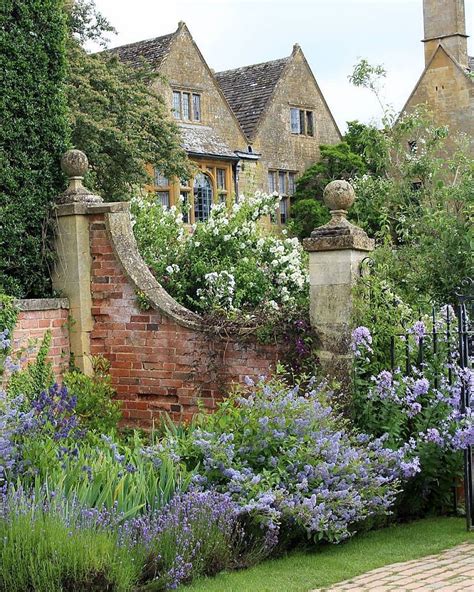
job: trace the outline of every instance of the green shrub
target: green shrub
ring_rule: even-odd
[[[175,207],[163,208],[152,196],[138,196],[132,200],[132,213],[134,217],[134,232],[141,254],[159,281],[168,292],[184,305],[200,313],[220,312],[230,316],[243,318],[242,312],[250,316],[259,312],[281,322],[277,314],[281,310],[281,318],[285,318],[285,310],[307,306],[308,291],[307,258],[297,238],[271,236],[258,221],[274,212],[278,207],[280,197],[257,192],[254,197],[245,196],[229,210],[225,204],[216,204],[212,209],[208,220],[195,225],[191,234],[184,224],[182,214]]]
[[[314,543],[325,541],[336,543],[349,536],[368,518],[385,515],[394,501],[399,486],[400,464],[404,451],[394,452],[385,449],[381,441],[370,441],[368,437],[352,433],[347,423],[332,410],[326,399],[333,394],[325,383],[318,385],[311,379],[305,388],[291,387],[275,377],[272,381],[250,384],[247,392],[236,392],[224,400],[214,414],[204,416],[183,434],[172,434],[165,445],[173,447],[189,468],[198,472],[203,486],[229,495],[251,518],[254,524],[267,526],[273,539],[283,543],[308,540]],[[411,465],[407,462],[405,478]]]
[[[48,358],[49,350],[51,345],[52,335],[49,329],[44,335],[40,343],[35,359],[21,369],[21,363],[22,351],[15,352],[16,364],[8,380],[8,392],[10,397],[22,396],[29,400],[43,391],[49,388],[54,382],[54,375],[51,362]],[[30,345],[29,349],[35,346]]]
[[[63,180],[59,165],[61,157],[68,145],[69,135],[64,89],[66,71],[65,52],[66,26],[61,0],[3,0],[0,9],[0,70],[2,74],[2,90],[0,98],[0,286],[9,293],[22,297],[44,296],[51,293],[50,270],[53,261],[52,236],[52,221],[50,217],[50,206],[63,187]]]
[[[329,209],[322,203],[315,199],[302,199],[292,204],[290,212],[290,219],[287,225],[288,232],[292,235],[297,237],[301,240],[310,236],[311,232],[316,228],[328,222],[330,218]]]
[[[64,376],[64,383],[71,395],[76,396],[77,402],[75,410],[80,419],[80,424],[97,433],[108,433],[115,430],[121,418],[120,403],[114,399],[115,391],[111,384],[111,378],[109,374],[110,363],[102,356],[92,357],[93,376],[89,377],[79,371],[69,371]]]

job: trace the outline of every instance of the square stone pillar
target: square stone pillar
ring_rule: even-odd
[[[303,241],[304,247],[309,253],[310,289],[310,318],[318,338],[317,353],[324,374],[330,378],[338,380],[347,392],[351,380],[352,358],[350,345],[352,328],[352,289],[360,275],[360,264],[374,248],[374,241],[368,237],[364,231],[347,220],[347,211],[355,199],[354,191],[351,185],[345,181],[334,181],[325,188],[324,200],[330,209],[332,218],[329,223],[314,230],[309,238]]]
[[[62,170],[69,177],[69,188],[57,198],[56,214],[57,218],[56,246],[57,260],[52,278],[54,287],[60,294],[68,297],[70,305],[70,324],[69,331],[70,347],[74,363],[80,370],[87,374],[92,374],[90,355],[90,333],[93,327],[91,289],[91,262],[89,232],[89,221],[86,212],[86,205],[102,203],[102,198],[93,194],[82,184],[82,180],[88,169],[88,161],[86,155],[78,150],[69,150],[63,157],[61,163]]]

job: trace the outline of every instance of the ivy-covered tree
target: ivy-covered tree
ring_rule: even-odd
[[[70,136],[65,95],[66,60],[65,49],[67,30],[62,0],[3,0],[0,4],[0,191],[0,288],[17,296],[37,296],[50,293],[50,269],[53,259],[51,243],[52,226],[49,214],[51,203],[64,186],[59,164],[61,156],[68,146]]]

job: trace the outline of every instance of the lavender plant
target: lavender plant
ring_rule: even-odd
[[[178,495],[165,507],[128,519],[115,505],[111,508],[89,508],[80,503],[77,497],[59,495],[44,486],[33,494],[19,488],[11,487],[0,494],[0,534],[4,543],[0,547],[5,589],[0,582],[0,590],[17,591],[31,589],[41,592],[100,590],[126,591],[137,590],[171,590],[199,575],[212,575],[223,569],[241,564],[244,532],[240,523],[238,506],[227,496],[213,492],[194,492]]]
[[[368,518],[388,514],[399,490],[401,479],[411,477],[417,470],[416,460],[406,461],[406,449],[393,451],[385,447],[383,440],[370,440],[368,436],[351,434],[345,421],[332,410],[327,401],[331,394],[326,384],[317,385],[313,379],[304,391],[298,387],[290,388],[277,378],[268,382],[249,383],[247,393],[235,393],[221,403],[216,413],[202,418],[195,428],[180,436],[170,435],[164,446],[174,446],[177,454],[193,469],[199,473],[195,481],[203,487],[216,489],[231,496],[253,523],[263,527],[268,547],[286,539],[338,542],[353,534],[358,526]]]

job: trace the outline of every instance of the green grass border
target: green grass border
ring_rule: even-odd
[[[464,518],[430,518],[410,523],[391,526],[386,528],[358,535],[345,543],[335,546],[323,546],[311,552],[293,552],[282,558],[267,561],[248,570],[221,574],[213,578],[203,578],[184,588],[182,592],[307,592],[316,588],[323,588],[344,580],[350,579],[366,572],[389,564],[407,561],[434,554],[467,541],[474,541],[474,534],[467,532]]]

